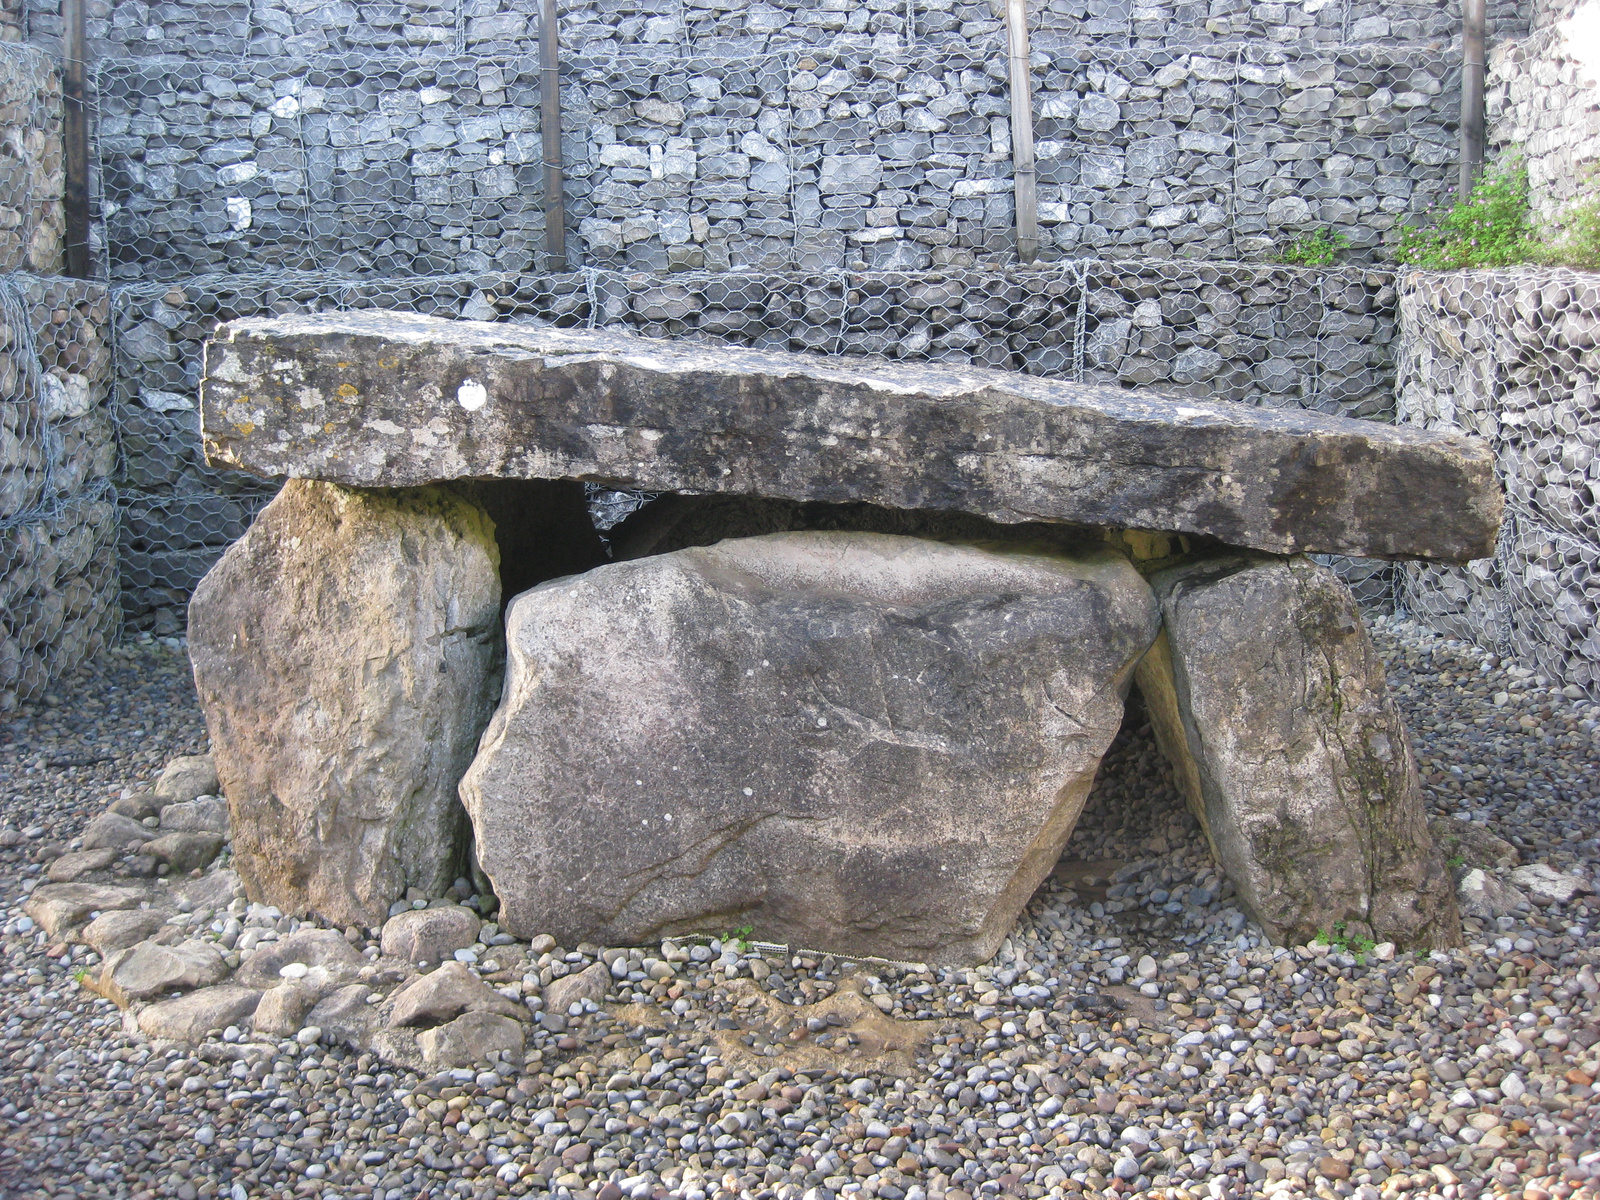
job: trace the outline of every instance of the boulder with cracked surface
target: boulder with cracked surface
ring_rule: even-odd
[[[471,946],[476,939],[483,922],[476,912],[456,904],[398,913],[385,922],[380,936],[383,955],[402,959],[412,964],[425,963],[435,965],[452,957],[456,951]]]
[[[676,933],[752,925],[758,938],[844,953],[938,962],[976,962],[990,957],[1068,839],[1104,750],[1117,731],[1130,672],[1158,630],[1152,593],[1126,559],[1106,552],[1075,558],[856,533],[790,533],[736,540],[607,566],[533,589],[514,600],[508,614],[509,671],[503,700],[462,787],[481,863],[502,903],[500,923],[514,934],[550,933],[563,943],[635,944]]]
[[[1298,945],[1342,924],[1349,932],[1413,949],[1458,945],[1462,933],[1450,880],[1430,835],[1407,730],[1387,691],[1384,667],[1366,633],[1350,592],[1332,572],[1306,559],[1241,555],[1201,561],[1158,573],[1151,581],[1162,605],[1163,630],[1136,675],[1159,743],[1225,871],[1256,918],[1275,940]]]
[[[524,1043],[524,1027],[516,1020],[506,1016],[484,1012],[468,1012],[444,1024],[421,1032],[416,1037],[424,1063],[431,1068],[466,1068],[486,1062],[495,1053],[518,1057],[522,1052]]]
[[[150,1037],[197,1044],[209,1035],[241,1023],[254,1012],[261,996],[259,991],[234,984],[224,983],[194,991],[187,994],[148,1005],[138,1012],[137,1023],[141,1032]]]
[[[387,1025],[392,1028],[426,1028],[449,1021],[466,1012],[496,1013],[519,1020],[530,1019],[525,1009],[497,993],[461,963],[451,961],[413,981],[390,998]]]
[[[138,908],[141,902],[148,898],[148,890],[141,888],[110,886],[73,882],[45,884],[35,889],[24,904],[24,912],[39,924],[51,938],[58,937],[99,913],[113,910]]]
[[[251,897],[293,913],[314,912],[337,924],[381,925],[390,904],[412,886],[438,895],[457,877],[465,829],[455,790],[493,706],[500,643],[498,555],[492,525],[480,508],[440,488],[375,493],[292,479],[202,581],[189,607],[190,654],[232,820],[234,863]]]
[[[99,993],[123,1009],[135,1001],[149,1000],[171,991],[190,990],[218,983],[228,975],[228,969],[219,950],[211,943],[193,939],[169,946],[147,941],[116,952],[106,960],[95,986]]]
[[[1043,520],[1211,535],[1229,544],[1266,550],[1465,560],[1492,555],[1502,505],[1489,446],[1475,439],[1314,413],[1179,397],[949,364],[886,363],[642,338],[622,333],[449,320],[377,311],[241,319],[222,327],[206,348],[201,410],[209,460],[269,476],[314,477],[353,486],[411,486],[463,478],[590,479],[639,490],[756,495],[803,501],[864,501],[894,508],[964,511],[1006,522]]]
[[[299,964],[311,969],[322,969],[335,981],[344,982],[353,977],[365,961],[341,934],[333,930],[312,928],[300,930],[274,942],[263,943],[240,966],[237,977],[240,983],[257,988],[271,988],[282,980],[282,969],[291,964]]]

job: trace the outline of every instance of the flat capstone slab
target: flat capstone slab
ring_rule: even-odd
[[[962,366],[910,365],[641,338],[628,334],[464,321],[372,311],[238,320],[221,328],[206,348],[201,408],[209,460],[267,476],[314,478],[351,486],[404,487],[460,478],[580,479],[647,491],[748,494],[805,501],[866,501],[892,508],[965,511],[1006,523],[1039,520],[1210,535],[1226,543],[1280,553],[1315,551],[1371,557],[1469,560],[1492,555],[1502,506],[1490,448],[1479,440],[1314,413],[1190,399]]]

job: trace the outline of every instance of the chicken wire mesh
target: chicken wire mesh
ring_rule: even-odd
[[[62,113],[61,85],[58,70],[47,55],[32,47],[0,42],[0,161],[0,270],[50,274],[61,270],[64,232]]]
[[[276,489],[274,482],[209,467],[202,454],[196,402],[202,343],[219,322],[243,316],[379,308],[476,319],[629,330],[648,336],[696,339],[753,347],[917,361],[961,362],[1072,380],[1106,381],[1178,394],[1388,419],[1391,367],[1384,352],[1357,335],[1353,321],[1384,337],[1395,321],[1393,277],[1361,268],[1323,273],[1289,267],[1087,261],[1038,267],[948,272],[681,272],[669,276],[590,270],[559,275],[491,274],[376,279],[290,273],[120,285],[113,291],[116,411],[121,440],[123,601],[130,625],[163,633],[180,632],[189,591]],[[1389,565],[1340,562],[1338,567],[1367,604],[1384,604],[1391,590]],[[633,502],[596,493],[600,513]]]
[[[1404,423],[1475,433],[1491,443],[1506,496],[1506,515],[1495,557],[1461,567],[1412,565],[1403,572],[1403,600],[1426,623],[1527,662],[1549,679],[1600,699],[1600,471],[1600,276],[1563,270],[1531,269],[1501,272],[1407,273],[1400,286],[1404,333],[1399,352],[1399,408]]]
[[[105,337],[109,301],[103,284],[13,273],[0,275],[0,713],[42,694],[52,680],[94,654],[115,637],[118,627],[115,496],[110,482],[116,456],[108,400],[111,353]]]

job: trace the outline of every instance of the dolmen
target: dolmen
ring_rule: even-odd
[[[1489,448],[1471,439],[1316,414],[1167,396],[973,368],[796,355],[584,331],[365,312],[233,321],[207,345],[201,409],[210,461],[290,481],[197,589],[189,612],[190,653],[231,818],[236,867],[252,899],[341,924],[377,925],[407,893],[436,895],[465,869],[488,877],[507,932],[606,945],[748,928],[755,939],[847,955],[961,965],[992,956],[1065,847],[1134,687],[1219,862],[1270,937],[1296,943],[1333,928],[1414,948],[1454,944],[1460,932],[1449,877],[1429,838],[1412,748],[1349,590],[1309,553],[1464,562],[1492,554],[1502,507]],[[588,518],[584,483],[661,494],[601,539]]]

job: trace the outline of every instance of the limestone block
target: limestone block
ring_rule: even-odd
[[[232,984],[221,984],[192,992],[186,995],[152,1004],[139,1011],[137,1020],[140,1031],[150,1037],[195,1043],[214,1033],[240,1023],[251,1015],[260,1000],[261,992]]]
[[[381,940],[382,954],[402,959],[413,965],[422,962],[436,965],[451,958],[455,951],[472,945],[483,922],[477,914],[462,906],[452,905],[404,912],[389,919],[383,926]]]
[[[203,430],[210,459],[260,473],[312,476],[354,486],[402,486],[465,478],[601,479],[639,490],[750,494],[802,501],[865,501],[893,508],[965,511],[1006,523],[1039,520],[1207,534],[1227,543],[1277,552],[1312,550],[1373,557],[1476,558],[1492,553],[1502,505],[1489,447],[1471,439],[1343,418],[949,365],[887,364],[640,338],[618,333],[455,321],[385,311],[237,320],[208,345],[202,393]],[[699,302],[683,288],[687,311]]]
[[[491,524],[479,508],[439,488],[392,492],[353,491],[324,483],[291,481],[203,580],[190,606],[190,653],[231,817],[235,863],[251,897],[290,912],[316,912],[335,923],[377,925],[409,886],[441,892],[459,872],[463,826],[454,790],[492,708],[500,643],[498,557]]]
[[[116,952],[106,960],[95,986],[101,994],[123,1008],[135,1001],[151,999],[169,991],[195,989],[220,982],[228,973],[221,954],[213,944],[199,940],[188,940],[172,946],[146,941]]]
[[[462,787],[481,863],[502,902],[501,925],[523,936],[547,932],[563,943],[636,944],[669,934],[752,925],[760,938],[846,953],[961,963],[989,958],[1068,839],[1102,754],[1118,727],[1129,671],[1157,632],[1151,593],[1125,558],[993,551],[887,535],[811,532],[748,538],[611,565],[541,586],[513,600],[508,616],[509,671],[504,698]]]
[[[1209,560],[1159,573],[1151,581],[1162,604],[1163,630],[1136,675],[1158,739],[1223,868],[1261,925],[1275,940],[1300,944],[1343,923],[1347,930],[1409,948],[1457,944],[1461,931],[1448,875],[1429,835],[1408,732],[1387,691],[1383,667],[1363,628],[1352,595],[1332,572],[1307,560],[1241,556]]]

